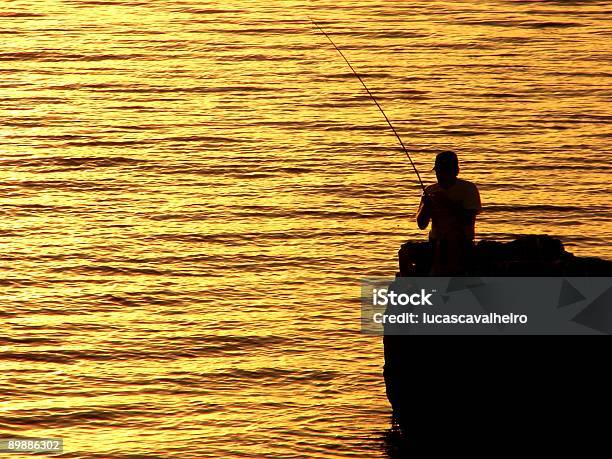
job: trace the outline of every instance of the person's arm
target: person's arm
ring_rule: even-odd
[[[463,218],[466,223],[471,225],[474,226],[478,212],[477,210],[469,209],[462,209],[461,214],[461,218]]]
[[[476,217],[482,210],[482,205],[480,195],[478,189],[474,184],[470,184],[469,192],[464,200],[462,208],[462,218],[464,218],[467,223],[473,226],[475,225]]]
[[[431,200],[429,196],[424,193],[421,199],[421,202],[417,214],[417,218],[416,218],[419,229],[423,230],[426,229],[430,222],[431,218]]]

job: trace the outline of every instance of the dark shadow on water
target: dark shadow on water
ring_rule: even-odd
[[[411,452],[410,443],[404,434],[397,425],[393,426],[382,434],[381,445],[383,451],[389,459],[399,459],[409,457]]]

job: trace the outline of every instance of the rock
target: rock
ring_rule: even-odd
[[[566,251],[561,241],[547,235],[527,235],[506,243],[496,241],[482,240],[476,244],[473,256],[473,266],[469,275],[484,276],[600,276],[604,277],[612,276],[612,262],[597,258],[577,257]],[[427,276],[431,270],[432,250],[432,245],[428,242],[409,241],[402,245],[398,253],[400,271],[397,276]]]
[[[578,391],[573,385],[572,390],[576,395],[559,399],[556,387],[565,382],[570,374],[585,375],[599,364],[585,359],[595,347],[576,358],[558,339],[553,345],[535,346],[531,340],[521,348],[517,341],[504,340],[488,341],[461,339],[447,340],[427,337],[384,335],[383,340],[385,360],[384,375],[387,396],[393,409],[393,420],[399,431],[406,439],[406,451],[390,457],[411,457],[422,451],[431,456],[438,445],[450,445],[453,454],[463,450],[472,453],[475,448],[485,445],[492,450],[511,443],[527,449],[540,442],[543,452],[551,446],[547,438],[556,438],[561,431],[564,436],[575,436],[576,423],[572,423],[574,412],[586,409],[583,397],[593,395],[591,406],[597,407],[603,396],[592,389],[593,381],[604,380],[603,369],[597,377],[583,379]],[[474,251],[473,275],[480,277],[509,276],[548,276],[555,277],[612,276],[612,262],[596,258],[577,257],[566,251],[561,241],[546,235],[532,235],[504,243],[487,240],[479,241]],[[432,246],[427,242],[409,241],[402,245],[399,254],[400,276],[429,276],[432,258]],[[537,407],[537,416],[524,415],[532,412]],[[583,414],[581,420],[589,419],[591,414]],[[512,432],[512,441],[507,440],[507,432]],[[542,436],[543,429],[549,429],[550,434]]]

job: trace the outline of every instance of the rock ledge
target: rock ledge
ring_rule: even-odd
[[[580,277],[584,276],[603,277],[612,276],[612,261],[589,257],[578,257],[566,251],[561,241],[547,235],[527,235],[506,243],[488,240],[481,240],[476,244],[472,261],[473,265],[469,275],[484,276],[557,276]],[[402,277],[415,276],[427,276],[430,272],[432,256],[432,245],[428,242],[408,241],[402,245],[398,253],[400,271],[397,275]]]

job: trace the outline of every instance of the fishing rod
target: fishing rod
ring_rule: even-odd
[[[397,138],[402,148],[409,160],[417,176],[422,189],[425,191],[425,187],[418,170],[410,155],[401,138],[394,127],[381,106],[369,89],[361,77],[349,61],[327,33],[311,18],[309,18],[314,25],[330,42],[342,57],[363,86],[384,117],[389,126]]]

